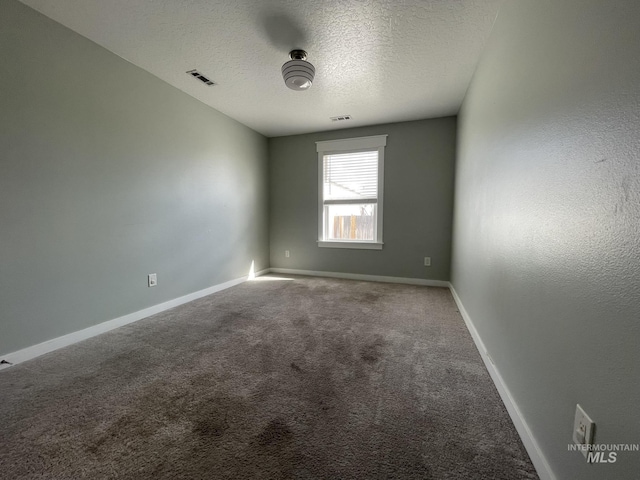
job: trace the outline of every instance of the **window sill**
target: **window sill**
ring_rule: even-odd
[[[329,241],[318,241],[318,247],[327,248],[359,249],[382,250],[383,246],[383,242],[351,242]]]

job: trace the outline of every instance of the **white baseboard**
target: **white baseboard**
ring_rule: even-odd
[[[326,277],[367,281],[393,283],[440,287],[449,288],[450,285],[448,281],[422,279],[416,278],[412,278],[372,275],[335,272],[317,271],[277,268],[270,268],[270,273],[310,276]]]
[[[514,424],[517,431],[541,480],[556,480],[556,478],[530,429],[527,424],[502,377],[493,362],[480,336],[454,287],[450,285],[450,290],[467,327],[472,337],[484,363]]]
[[[0,365],[0,370],[20,363],[98,335],[114,329],[140,320],[164,311],[200,298],[218,292],[247,281],[249,277],[243,276],[184,296],[129,314],[77,331],[1,356],[0,359],[10,363]],[[269,269],[255,273],[256,277],[268,273]]]

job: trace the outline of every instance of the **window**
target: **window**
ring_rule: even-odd
[[[382,249],[382,234],[384,151],[387,135],[317,142],[319,183],[318,222],[318,243],[319,247],[344,248]]]

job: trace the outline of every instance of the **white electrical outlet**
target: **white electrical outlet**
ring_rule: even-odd
[[[288,258],[290,257],[290,252],[289,250],[285,250],[285,257]]]
[[[148,285],[149,287],[153,287],[157,285],[157,274],[155,273],[148,275]]]
[[[580,405],[576,405],[576,410],[574,419],[573,440],[576,445],[593,445],[593,440],[595,423],[591,419],[584,411]],[[587,458],[588,449],[581,449],[582,454]]]
[[[424,257],[424,266],[431,266],[431,257]]]

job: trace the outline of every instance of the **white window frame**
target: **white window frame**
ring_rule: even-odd
[[[384,152],[388,134],[373,136],[316,142],[318,158],[318,247],[328,248],[367,249],[381,250],[383,246],[383,201],[384,179]],[[323,167],[323,156],[329,154],[348,153],[360,151],[370,151],[378,149],[378,177],[376,211],[376,218],[375,237],[374,241],[333,240],[329,241],[324,238],[325,229],[323,183],[324,174]]]

